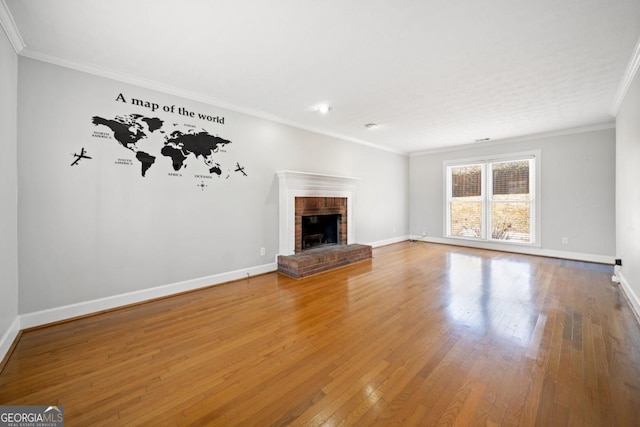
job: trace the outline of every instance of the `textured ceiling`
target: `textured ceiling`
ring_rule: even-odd
[[[424,1],[359,0],[181,1],[137,0],[4,0],[21,38],[20,54],[124,79],[313,130],[406,153],[470,143],[481,138],[500,139],[612,122],[611,109],[619,86],[640,35],[640,0],[488,0]],[[313,111],[320,101],[329,103],[333,110],[325,116]],[[381,125],[370,131],[363,126],[370,121]]]

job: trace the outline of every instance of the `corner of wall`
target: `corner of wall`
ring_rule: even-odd
[[[0,94],[0,149],[2,153],[0,160],[0,233],[0,270],[2,274],[0,281],[0,345],[0,361],[6,357],[19,333],[20,327],[18,313],[18,246],[17,231],[18,215],[17,172],[17,103],[18,61],[15,44],[15,35],[11,30],[16,28],[11,24],[12,19],[3,1],[0,1],[0,23],[4,31],[0,28]]]
[[[615,183],[616,191],[616,257],[624,260],[624,266],[618,269],[617,273],[623,292],[640,323],[640,267],[633,261],[640,258],[640,246],[638,242],[640,235],[637,218],[640,207],[640,200],[634,196],[637,192],[637,184],[640,177],[640,171],[637,167],[637,160],[640,153],[640,123],[638,119],[640,112],[640,76],[637,72],[640,67],[640,39],[639,39],[620,86],[614,107],[612,111],[616,117],[616,179]]]
[[[20,319],[17,315],[11,324],[4,334],[0,339],[0,373],[3,368],[7,358],[10,356],[10,352],[19,336],[21,328],[20,327]]]
[[[640,299],[633,291],[626,277],[625,277],[620,270],[615,273],[619,280],[620,286],[624,295],[628,302],[632,311],[637,319],[638,323],[640,323]]]

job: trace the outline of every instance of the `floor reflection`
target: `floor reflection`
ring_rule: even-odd
[[[484,258],[480,256],[450,252],[446,255],[447,275],[447,312],[451,320],[460,326],[464,326],[481,335],[490,334],[522,346],[527,346],[536,323],[537,315],[531,308],[533,275],[530,264],[507,258]]]

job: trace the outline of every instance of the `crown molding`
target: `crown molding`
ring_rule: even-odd
[[[15,22],[12,15],[9,10],[8,6],[6,4],[5,0],[0,0],[0,24],[4,30],[6,34],[16,53],[16,54],[20,54],[26,46],[19,32]]]
[[[488,147],[505,144],[522,142],[552,137],[562,136],[611,129],[615,129],[615,122],[608,122],[597,124],[573,128],[564,129],[509,138],[493,140],[485,142],[465,144],[420,151],[411,153],[409,157],[416,157],[441,153],[460,151]]]
[[[610,112],[614,117],[616,117],[632,82],[640,66],[640,38],[639,38],[632,56],[629,61],[626,70],[615,97]]]
[[[257,110],[247,108],[224,102],[214,98],[155,81],[138,77],[130,74],[116,72],[103,68],[91,66],[55,56],[42,53],[25,47],[20,51],[20,56],[44,62],[118,81],[176,96],[244,114],[282,124],[303,130],[351,142],[400,155],[407,156],[408,153],[379,145],[366,141],[322,130],[317,128],[309,127],[293,122],[285,120],[277,116]]]

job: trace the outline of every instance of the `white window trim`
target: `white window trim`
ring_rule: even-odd
[[[493,155],[451,160],[444,160],[443,165],[444,198],[443,209],[443,216],[444,220],[443,235],[445,239],[465,240],[487,244],[492,246],[501,245],[513,246],[542,247],[541,234],[541,176],[542,154],[541,149],[521,152]],[[488,184],[482,186],[482,194],[483,210],[485,214],[482,218],[482,237],[450,236],[450,222],[449,197],[451,193],[451,183],[448,176],[449,167],[478,164],[487,164],[498,162],[523,160],[535,158],[534,164],[535,168],[529,173],[534,173],[535,179],[529,181],[534,190],[529,190],[532,195],[531,202],[534,206],[532,210],[531,233],[534,240],[530,243],[492,239],[487,234],[486,222],[491,218],[487,214],[487,205],[489,196],[485,197],[485,190]],[[486,167],[482,167],[483,183],[485,183],[486,173]]]

